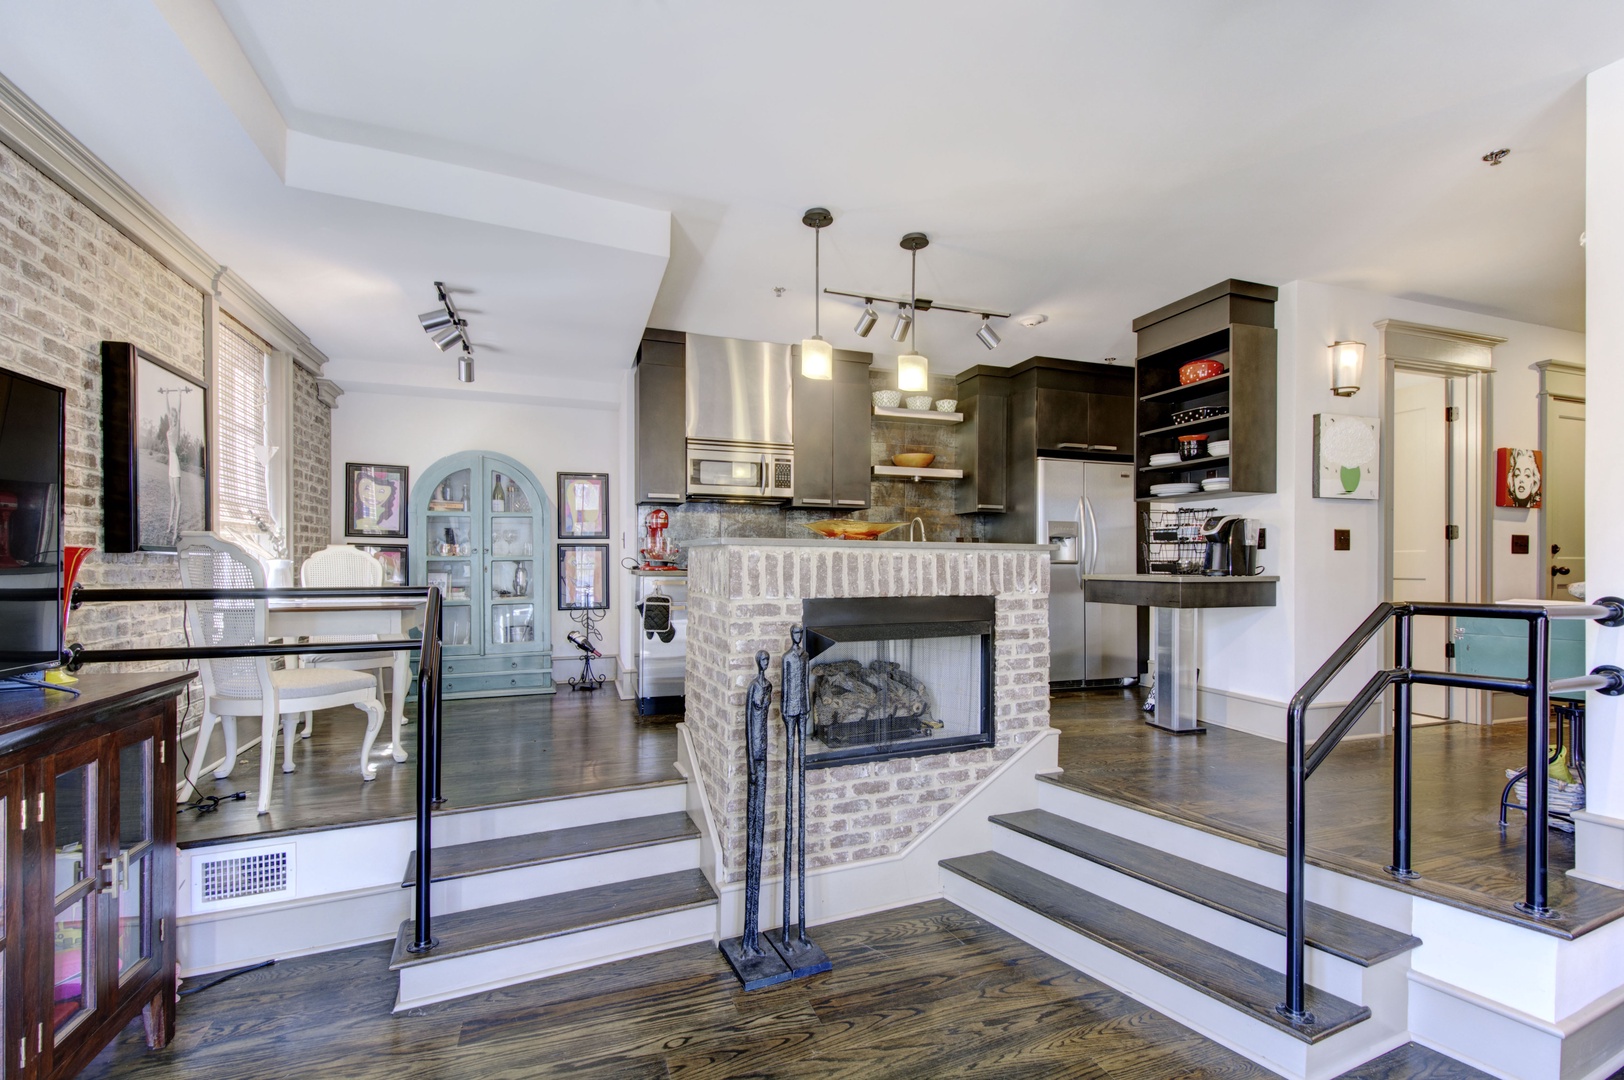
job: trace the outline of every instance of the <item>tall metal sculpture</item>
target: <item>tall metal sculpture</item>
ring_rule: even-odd
[[[806,726],[809,721],[808,662],[802,625],[791,627],[792,646],[785,654],[782,665],[781,711],[786,734],[783,883],[783,918],[781,934],[768,940],[796,978],[831,970],[831,963],[823,950],[809,939],[806,932],[806,883],[805,850],[806,820],[805,765]],[[791,870],[793,866],[799,926],[791,934]]]
[[[756,656],[758,672],[749,689],[746,706],[747,791],[745,915],[743,935],[739,939],[722,941],[719,948],[747,991],[789,980],[792,976],[790,968],[759,931],[761,875],[765,839],[769,718],[772,690],[766,671],[771,656],[761,649]]]

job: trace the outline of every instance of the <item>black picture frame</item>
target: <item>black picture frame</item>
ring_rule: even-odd
[[[176,553],[181,533],[210,530],[212,523],[208,451],[213,437],[208,382],[129,342],[102,341],[102,407],[104,551],[111,553]]]
[[[558,472],[556,476],[557,492],[557,538],[565,540],[608,539],[610,535],[609,473]],[[583,516],[590,515],[590,510],[582,506],[581,494],[583,488],[594,493],[598,508],[596,515],[598,527],[593,529],[583,522]]]
[[[356,547],[378,559],[384,568],[385,576],[383,584],[387,586],[406,586],[410,584],[410,572],[409,549],[407,545],[387,545],[363,544]]]
[[[353,537],[405,539],[408,535],[409,513],[409,470],[406,466],[349,462],[345,467],[345,536]],[[358,517],[357,494],[358,485],[363,479],[369,482],[369,487],[383,486],[389,491],[378,508],[378,516]]]
[[[562,543],[557,545],[558,573],[557,608],[562,611],[607,609],[610,605],[609,544]],[[590,578],[583,577],[584,571],[590,571]]]

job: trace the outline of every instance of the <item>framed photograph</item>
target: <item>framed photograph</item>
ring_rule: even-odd
[[[597,544],[558,544],[558,610],[582,610],[605,609],[609,607],[609,546]]]
[[[359,549],[371,555],[381,563],[384,569],[384,586],[404,586],[409,584],[409,576],[408,547],[404,545],[356,545]]]
[[[407,533],[408,468],[404,466],[346,463],[345,506],[345,531],[347,536],[405,538]]]
[[[128,342],[102,342],[103,379],[102,437],[103,445],[105,548],[106,552],[175,552],[182,532],[209,530],[211,522],[208,463],[208,392],[204,382]]]
[[[563,539],[609,539],[609,475],[604,473],[571,473],[559,472],[557,476],[558,506],[558,538]]]
[[[1542,506],[1543,469],[1542,452],[1534,449],[1498,448],[1496,452],[1495,503],[1496,507],[1538,508]]]
[[[1355,500],[1375,500],[1379,498],[1380,456],[1380,419],[1375,417],[1329,414],[1315,414],[1313,418],[1313,497]]]

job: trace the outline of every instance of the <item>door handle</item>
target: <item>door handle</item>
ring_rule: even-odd
[[[1102,444],[1096,444],[1088,447],[1088,449],[1107,452],[1114,452],[1118,450],[1118,446],[1113,444],[1112,445]]]
[[[770,474],[770,466],[767,454],[760,454],[761,483],[760,490],[761,495],[765,496],[767,491]]]
[[[1088,520],[1093,539],[1090,549],[1089,573],[1094,573],[1097,569],[1099,550],[1099,533],[1097,521],[1090,502],[1085,495],[1082,501]]]
[[[1571,568],[1566,566],[1559,566],[1553,565],[1550,569],[1550,573],[1553,577],[1558,576],[1568,576],[1571,572]]]
[[[1083,583],[1083,579],[1086,574],[1091,552],[1084,498],[1079,496],[1075,517],[1078,539],[1078,550],[1075,565],[1079,588]]]
[[[128,850],[121,850],[115,857],[102,864],[101,871],[108,876],[108,884],[100,890],[114,899],[118,899],[127,885],[130,856]]]
[[[681,495],[670,493],[665,493],[647,492],[644,497],[649,500],[661,499],[681,501]]]
[[[867,505],[866,500],[840,499],[835,501],[837,505],[844,506],[862,507]]]
[[[827,506],[831,505],[831,500],[827,499],[821,499],[806,497],[802,497],[799,501],[805,505],[810,505]]]

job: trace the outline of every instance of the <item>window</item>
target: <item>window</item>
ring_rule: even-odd
[[[267,366],[269,346],[240,324],[223,314],[218,323],[214,386],[216,407],[215,460],[214,464],[218,523],[251,526],[257,521],[273,522],[267,478]]]

